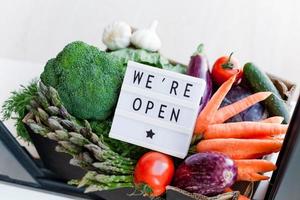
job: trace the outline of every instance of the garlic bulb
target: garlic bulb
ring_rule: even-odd
[[[125,48],[129,46],[130,42],[130,38],[132,34],[132,32],[131,28],[127,23],[123,22],[115,22],[109,25],[105,28],[103,33],[102,38],[103,43],[107,46],[107,48],[111,50],[115,50]]]
[[[131,38],[131,42],[135,47],[143,49],[154,52],[154,51],[158,51],[161,47],[161,41],[156,32],[156,28],[158,23],[157,21],[154,21],[149,29],[142,29],[138,30],[133,33]]]

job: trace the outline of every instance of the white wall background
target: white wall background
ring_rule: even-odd
[[[163,42],[162,52],[167,56],[183,62],[188,62],[189,57],[199,42],[205,43],[207,53],[211,63],[218,57],[224,54],[229,54],[232,50],[242,63],[249,61],[253,61],[266,70],[292,80],[299,82],[298,75],[300,71],[300,1],[294,0],[186,0],[94,0],[0,0],[0,57],[37,62],[44,64],[48,59],[56,55],[66,43],[75,40],[81,40],[102,47],[101,38],[103,27],[114,20],[124,20],[136,27],[143,27],[149,25],[153,19],[158,19],[160,23],[158,30]],[[1,66],[0,73],[4,73],[5,68]]]

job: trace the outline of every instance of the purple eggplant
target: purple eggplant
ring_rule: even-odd
[[[204,152],[195,154],[187,158],[176,170],[174,178],[174,186],[182,189],[192,193],[196,193],[208,196],[214,196],[224,192],[226,188],[231,187],[237,179],[237,168],[233,160],[227,156],[223,154],[214,152]]]
[[[209,66],[207,58],[203,53],[203,44],[200,44],[197,49],[197,50],[191,57],[190,62],[188,66],[187,73],[188,75],[203,79],[206,83],[206,85],[204,93],[202,98],[201,99],[199,107],[199,112],[204,108],[211,97],[213,88],[212,81],[209,69]]]

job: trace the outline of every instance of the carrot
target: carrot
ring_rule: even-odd
[[[238,177],[237,181],[247,181],[252,182],[257,181],[268,180],[269,178],[268,176],[262,175],[258,173],[240,173],[240,175]]]
[[[265,172],[272,171],[276,170],[276,165],[269,161],[261,159],[246,159],[242,160],[235,160],[235,164],[237,165],[238,169],[244,172]]]
[[[232,192],[234,191],[230,188],[225,188],[224,192]]]
[[[252,159],[248,160],[235,160],[235,164],[237,165],[238,171],[238,181],[258,181],[265,180],[270,179],[268,178],[270,177],[259,174],[260,173],[277,170],[276,169],[276,165],[275,165],[271,162],[266,160]]]
[[[236,75],[233,75],[232,77],[222,84],[219,88],[214,94],[211,98],[210,100],[201,112],[198,117],[196,123],[194,132],[195,134],[199,134],[203,133],[208,125],[210,124],[214,117],[218,109],[226,95],[231,88],[236,78]]]
[[[249,198],[245,196],[240,194],[238,198],[238,200],[251,200]]]
[[[249,198],[241,194],[239,194],[238,200],[251,200]],[[230,188],[226,188],[224,192],[232,192],[234,191]]]
[[[204,138],[206,139],[221,138],[250,138],[255,137],[270,136],[282,134],[285,134],[287,130],[288,126],[288,125],[275,124],[258,122],[235,122],[233,123],[229,123],[219,124],[209,125],[206,130],[204,134]]]
[[[250,159],[259,158],[263,156],[271,153],[280,151],[282,145],[282,141],[276,140],[249,139],[212,139],[208,140],[201,140],[197,145],[197,152],[202,152],[213,151],[223,153],[227,155],[233,159]]]
[[[269,97],[272,93],[273,92],[258,92],[243,99],[224,107],[220,108],[217,112],[212,123],[213,124],[217,124],[222,123],[234,116],[245,110],[255,104]]]
[[[276,123],[281,124],[283,122],[284,118],[280,116],[273,116],[275,117],[271,117],[260,121],[260,122],[267,123]]]
[[[252,137],[252,139],[263,139],[276,140],[283,141],[284,139],[284,138],[269,136],[263,136],[261,137]]]

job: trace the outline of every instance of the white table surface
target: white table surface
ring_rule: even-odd
[[[46,191],[40,190],[18,185],[16,185],[0,181],[0,189],[1,199],[6,200],[69,200],[80,199],[78,198],[77,198],[65,195],[58,194]]]
[[[43,68],[41,64],[28,62],[5,59],[0,57],[0,70],[1,68],[0,75],[0,105],[2,106],[5,100],[9,97],[11,92],[20,89],[20,85],[25,85],[29,82],[34,78],[39,77],[39,74],[42,72]],[[16,136],[16,131],[14,126],[15,120],[9,120],[4,122],[5,124],[12,134]],[[36,157],[38,156],[34,148],[31,147],[28,143],[18,139],[19,142],[27,148],[30,152],[32,154]]]
[[[69,41],[81,40],[102,48],[101,37],[102,31],[105,25],[115,20],[123,20],[135,27],[145,27],[154,19],[159,20],[158,33],[163,41],[162,53],[171,58],[186,63],[199,42],[203,42],[206,48],[206,52],[211,63],[220,56],[234,51],[236,56],[242,64],[248,61],[253,61],[265,70],[284,78],[299,83],[300,65],[300,13],[300,1],[294,0],[253,0],[249,1],[243,0],[192,0],[188,1],[160,0],[143,1],[137,0],[128,0],[124,1],[114,0],[46,0],[42,1],[36,0],[0,0],[0,104],[4,101],[12,90],[17,89],[20,84],[25,84],[30,80],[40,74],[46,61],[57,54]],[[4,199],[46,199],[60,199],[44,194],[39,194],[0,183],[1,200],[5,193]],[[5,123],[13,133],[15,132],[11,120]],[[36,155],[33,148],[29,148],[32,153]]]

